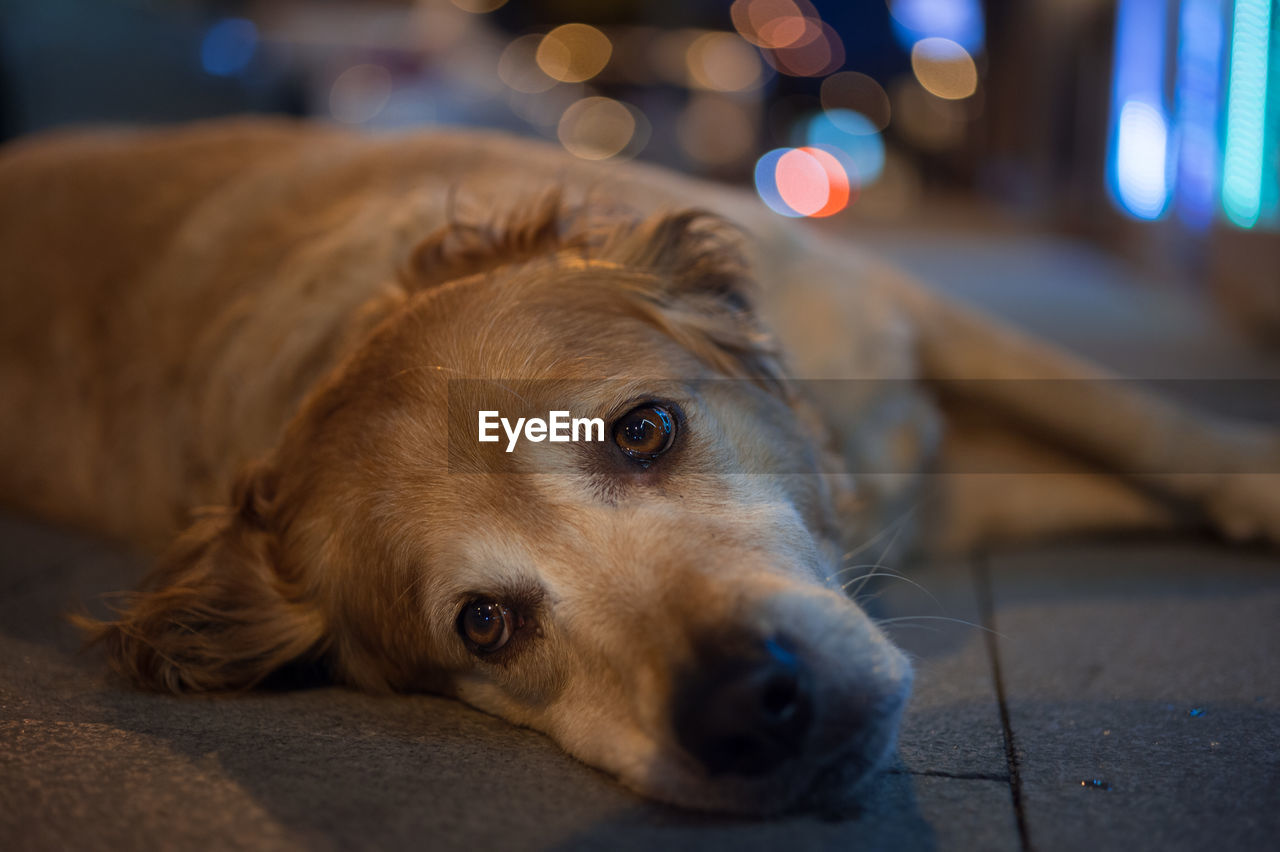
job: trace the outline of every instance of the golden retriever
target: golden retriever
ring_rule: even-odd
[[[913,498],[924,471],[950,472],[925,537],[950,548],[1086,529],[1169,526],[1180,517],[1167,500],[1200,511],[1231,536],[1280,538],[1276,463],[1280,450],[1274,433],[1195,417],[942,301],[854,250],[778,221],[746,195],[638,165],[588,165],[535,142],[461,132],[376,137],[288,122],[231,121],[167,130],[52,135],[14,144],[0,158],[0,251],[5,309],[0,318],[0,495],[8,504],[150,547],[178,538],[110,622],[82,621],[118,670],[143,687],[181,692],[245,689],[307,664],[359,689],[437,691],[550,735],[566,750],[645,795],[690,807],[762,813],[849,794],[889,756],[912,676],[907,659],[842,591],[841,555]],[[543,441],[556,411],[602,424],[593,440]],[[484,416],[506,419],[511,440],[481,441]],[[1047,460],[1052,474],[1002,475]],[[796,378],[836,381],[818,394]],[[1071,391],[1034,392],[1042,379]]]

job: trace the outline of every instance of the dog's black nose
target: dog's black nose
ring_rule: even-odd
[[[682,747],[702,763],[709,773],[751,775],[766,773],[801,752],[810,726],[812,711],[812,690],[809,672],[790,642],[781,636],[749,644],[745,651],[740,643],[733,643],[733,651],[705,647],[698,657],[698,665],[679,680],[673,709],[675,733]]]

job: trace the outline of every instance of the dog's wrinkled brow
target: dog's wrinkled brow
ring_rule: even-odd
[[[537,579],[524,575],[514,579],[505,578],[489,584],[479,584],[474,588],[461,592],[453,598],[453,618],[470,601],[478,599],[491,599],[502,603],[527,615],[537,614],[545,605],[547,596],[545,587]]]

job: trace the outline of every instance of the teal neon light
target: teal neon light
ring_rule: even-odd
[[[1250,228],[1257,222],[1262,211],[1263,175],[1265,154],[1268,58],[1272,0],[1236,0],[1231,41],[1231,59],[1227,98],[1225,145],[1221,194],[1223,210],[1230,220],[1241,227]]]

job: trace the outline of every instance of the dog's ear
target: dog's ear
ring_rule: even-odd
[[[288,665],[319,657],[323,653],[326,631],[323,617],[298,578],[284,577],[278,566],[277,537],[270,527],[272,475],[264,465],[245,472],[236,485],[233,505],[208,512],[187,529],[137,591],[126,596],[113,621],[97,621],[81,617],[73,618],[92,641],[106,647],[113,668],[142,687],[171,692],[235,690],[252,687]]]
[[[551,190],[513,212],[481,223],[452,222],[431,233],[414,248],[400,276],[401,282],[409,292],[414,292],[556,251],[563,247],[561,228],[562,198],[559,190]]]
[[[653,284],[641,294],[649,304],[644,315],[688,349],[727,375],[749,378],[785,394],[784,369],[778,347],[755,310],[755,285],[745,253],[743,233],[720,217],[700,209],[657,215],[633,228],[620,231],[600,248],[599,259],[651,273]]]
[[[750,312],[753,304],[754,287],[744,249],[745,237],[741,231],[718,215],[704,210],[691,209],[656,215],[632,228],[618,231],[600,250],[600,257],[630,268],[649,270],[659,276],[668,297],[710,297],[722,301],[725,307],[742,312]]]

